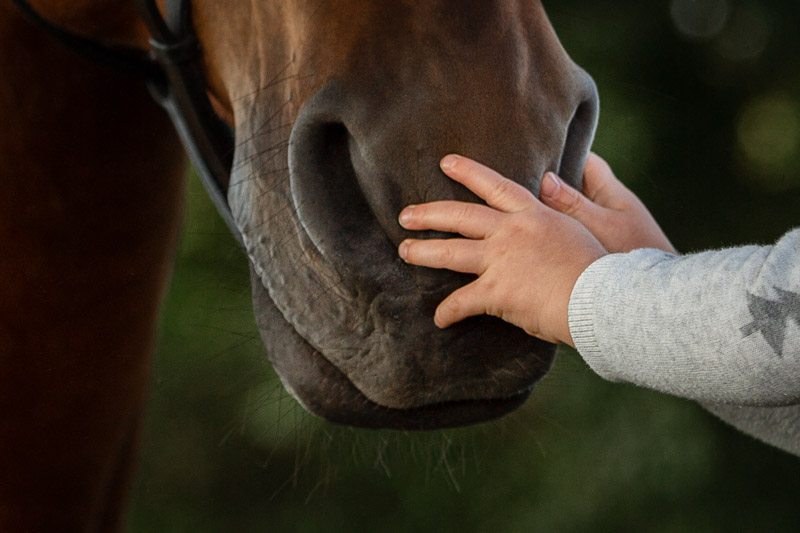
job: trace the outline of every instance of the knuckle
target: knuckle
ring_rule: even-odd
[[[507,257],[511,253],[513,253],[513,247],[506,241],[495,243],[492,253],[493,258],[497,259]]]
[[[515,216],[510,219],[508,230],[513,235],[523,235],[529,231],[529,223],[520,216]]]
[[[449,245],[444,244],[437,249],[436,256],[438,263],[442,265],[447,265],[453,262],[454,257],[454,253],[452,249]]]
[[[512,182],[506,179],[499,179],[494,185],[492,190],[492,194],[494,198],[498,199],[502,199],[507,197],[511,193]]]
[[[504,225],[501,239],[497,239],[496,245],[498,249],[504,249],[513,248],[514,243],[525,242],[535,233],[535,228],[543,222],[542,220],[533,221],[520,216],[510,216]]]
[[[459,233],[460,229],[464,226],[465,222],[469,220],[471,214],[470,210],[472,206],[469,204],[462,202],[454,202],[449,205],[445,214],[447,218],[446,222],[441,229],[455,233]]]
[[[564,189],[561,201],[564,208],[564,212],[570,216],[574,216],[583,210],[584,204],[583,198],[577,191]]]
[[[455,207],[453,217],[456,222],[460,223],[469,219],[471,206],[467,203],[459,202]]]

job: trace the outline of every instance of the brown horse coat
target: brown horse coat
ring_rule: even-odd
[[[132,474],[160,298],[166,282],[179,219],[184,158],[166,120],[139,82],[78,57],[22,18],[7,0],[0,1],[0,120],[0,346],[0,509],[0,531],[108,531],[117,528]]]

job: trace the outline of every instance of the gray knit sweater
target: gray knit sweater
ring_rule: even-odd
[[[677,256],[652,249],[606,256],[590,266],[578,280],[572,294],[569,309],[570,330],[579,353],[598,374],[611,381],[626,382],[697,401],[732,425],[786,451],[800,455],[800,228],[785,235],[773,246],[753,246]]]

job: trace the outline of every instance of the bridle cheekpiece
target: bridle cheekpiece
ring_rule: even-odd
[[[133,48],[107,45],[66,30],[50,22],[33,9],[26,0],[11,0],[30,21],[47,30],[54,38],[87,58],[144,79],[152,96],[168,113],[187,153],[216,208],[241,246],[243,237],[235,223],[227,198],[234,153],[234,140],[232,130],[214,111],[208,97],[206,80],[203,74],[202,50],[192,28],[190,0],[167,0],[163,17],[155,0],[132,0],[137,12],[149,30],[151,50],[146,51]]]

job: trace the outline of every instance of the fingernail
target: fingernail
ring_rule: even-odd
[[[401,211],[399,218],[399,223],[404,227],[410,222],[412,217],[412,213],[415,207],[414,205],[410,205]]]
[[[544,176],[540,188],[540,196],[552,198],[556,196],[558,192],[561,187],[559,178],[555,174],[551,172],[547,172]]]
[[[451,170],[455,165],[459,158],[455,155],[450,154],[446,156],[441,160],[440,165],[443,170]]]
[[[409,243],[408,245],[408,240],[404,240],[400,245],[398,250],[400,257],[404,260],[406,260]]]

